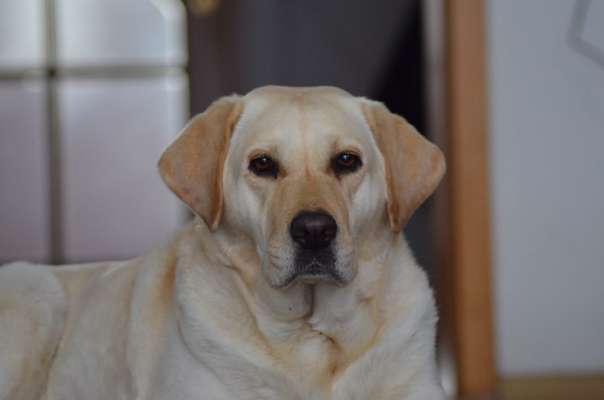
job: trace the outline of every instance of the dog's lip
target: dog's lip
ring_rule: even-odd
[[[314,259],[302,266],[296,266],[294,271],[285,281],[280,287],[286,288],[297,282],[302,282],[310,284],[315,284],[319,282],[329,282],[334,284],[337,286],[343,286],[345,282],[343,278],[333,265],[328,265],[321,263],[316,259]]]

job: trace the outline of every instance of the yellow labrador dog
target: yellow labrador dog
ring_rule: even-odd
[[[158,171],[170,189],[191,208],[197,218],[165,246],[135,260],[51,268],[18,262],[0,269],[0,399],[92,400],[123,399],[198,399],[361,400],[444,399],[435,368],[435,324],[437,319],[432,293],[423,271],[417,265],[400,231],[414,210],[433,192],[446,169],[442,153],[399,116],[392,114],[381,104],[329,87],[304,88],[263,87],[243,96],[221,98],[192,120],[161,158]]]

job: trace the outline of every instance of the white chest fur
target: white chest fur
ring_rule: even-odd
[[[236,272],[222,266],[207,265],[205,257],[193,249],[180,256],[180,262],[186,264],[177,275],[176,301],[180,310],[180,331],[184,344],[194,359],[211,371],[236,399],[349,399],[441,399],[442,392],[437,383],[434,367],[434,328],[436,317],[432,296],[424,274],[409,256],[404,245],[390,256],[400,261],[400,265],[386,266],[378,280],[368,266],[360,266],[358,278],[347,287],[341,288],[320,284],[313,287],[294,287],[286,294],[273,292],[258,280],[253,291],[248,290]]]

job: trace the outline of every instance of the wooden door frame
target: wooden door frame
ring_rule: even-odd
[[[436,247],[442,271],[437,285],[438,301],[441,312],[441,344],[444,352],[452,356],[454,371],[454,392],[463,398],[486,398],[495,394],[497,382],[493,324],[488,136],[488,122],[485,0],[426,0],[424,12],[427,42],[426,57],[429,128],[431,136],[445,152],[448,162],[447,176],[435,196],[435,217]]]

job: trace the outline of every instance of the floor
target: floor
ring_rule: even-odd
[[[602,375],[546,377],[522,377],[505,379],[501,381],[499,400],[590,400],[604,400],[604,374]]]

